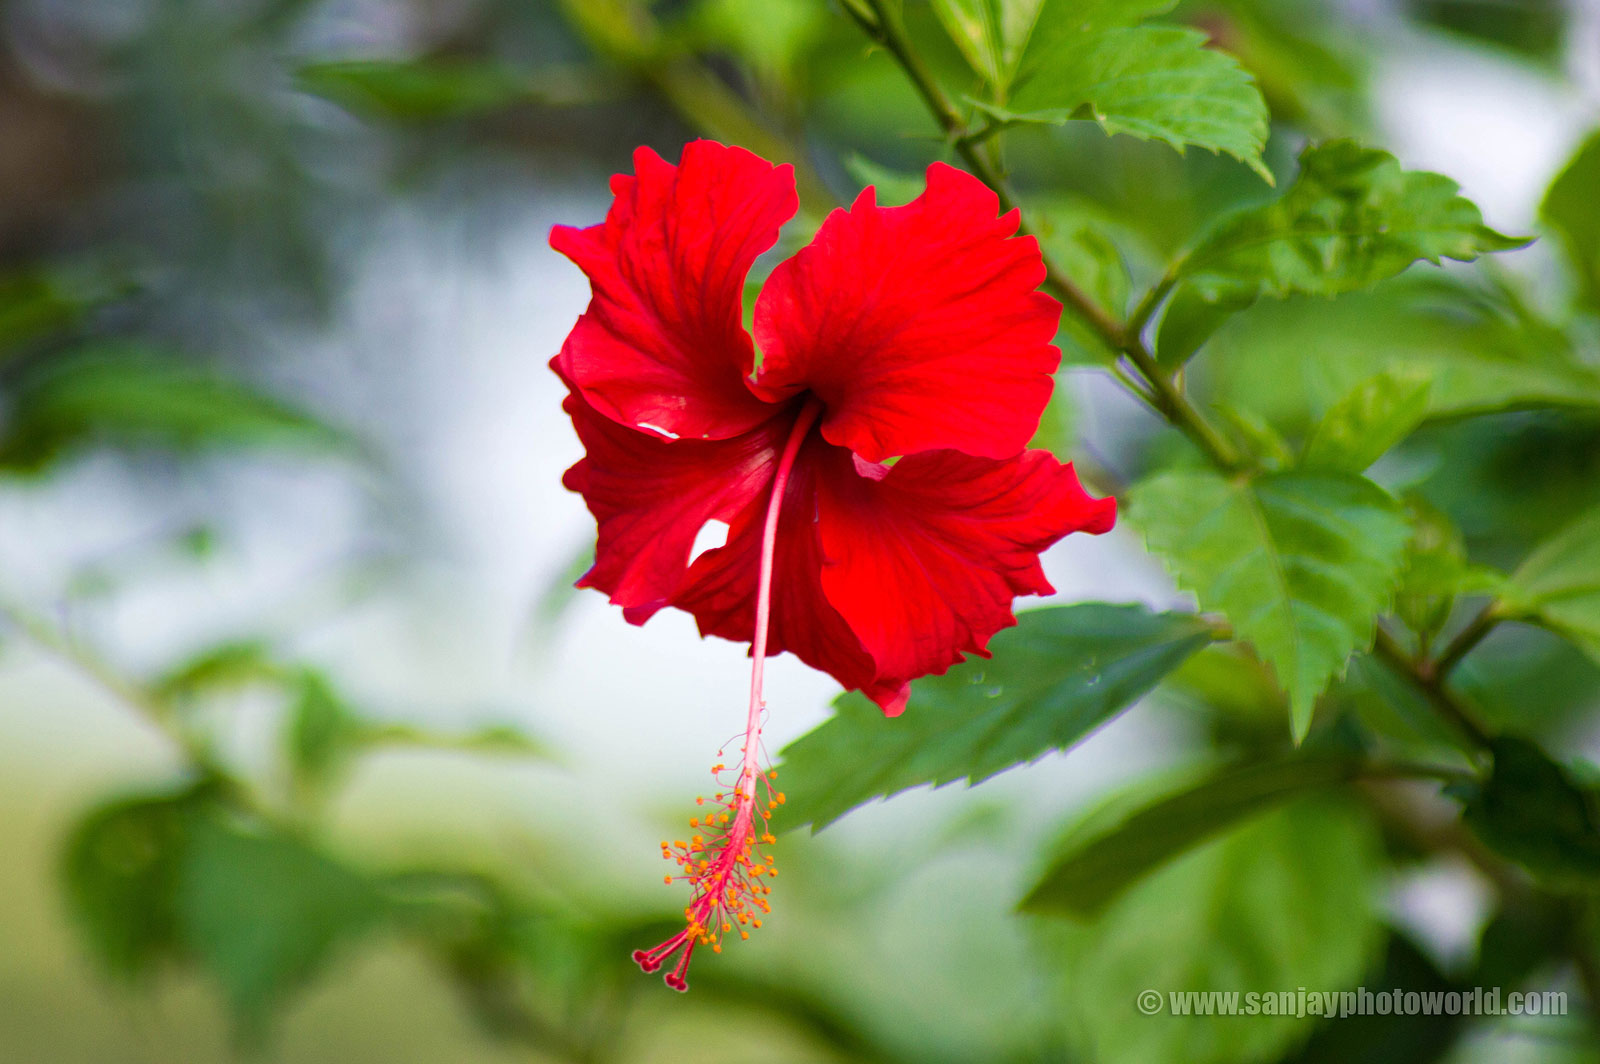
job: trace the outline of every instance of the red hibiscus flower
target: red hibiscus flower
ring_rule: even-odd
[[[667,983],[683,990],[690,953],[764,913],[770,862],[757,852],[776,793],[758,802],[762,665],[766,656],[788,650],[897,715],[905,706],[909,682],[984,651],[990,636],[1013,623],[1014,596],[1051,593],[1037,555],[1069,532],[1106,532],[1114,522],[1114,501],[1086,496],[1070,466],[1026,445],[1037,429],[1061,355],[1052,345],[1062,308],[1037,289],[1046,274],[1035,239],[1016,236],[1016,212],[999,217],[997,196],[970,175],[939,163],[928,168],[926,193],[904,207],[879,208],[869,187],[849,210],[832,212],[809,245],[775,268],[755,301],[753,339],[742,323],[746,273],[798,208],[793,173],[740,149],[701,140],[688,145],[676,167],[644,147],[635,152],[635,174],[613,177],[614,202],[603,225],[555,228],[550,243],[586,272],[593,298],[551,365],[571,390],[564,403],[587,453],[564,477],[599,522],[596,562],[579,583],[607,593],[633,624],[670,605],[693,613],[702,633],[752,643],[752,688],[742,760],[704,825],[712,836],[667,847],[694,888],[686,932],[635,958],[649,971],[685,948]],[[727,543],[690,560],[697,533],[711,519],[728,523]]]

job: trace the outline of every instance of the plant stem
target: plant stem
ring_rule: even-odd
[[[1125,356],[1147,385],[1148,393],[1114,370],[1112,375],[1186,434],[1221,472],[1234,473],[1247,469],[1247,459],[1202,415],[1173,376],[1161,366],[1143,338],[1143,330],[1175,283],[1171,272],[1140,301],[1127,323],[1117,321],[1045,256],[1047,275],[1044,287],[1066,305],[1111,348]],[[1002,210],[1017,209],[1016,199],[1002,175],[979,149],[966,121],[914,49],[897,12],[882,0],[864,0],[866,9],[850,1],[842,7],[864,32],[896,58],[961,159],[998,197]],[[1413,682],[1438,712],[1479,747],[1488,749],[1493,737],[1442,683],[1451,668],[1500,620],[1491,607],[1468,625],[1434,661],[1416,662],[1379,625],[1374,652]],[[1032,232],[1023,216],[1018,233]]]

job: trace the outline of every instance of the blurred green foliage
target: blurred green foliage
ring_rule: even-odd
[[[22,174],[0,208],[0,491],[42,491],[106,454],[131,478],[147,463],[245,451],[392,478],[376,443],[314,410],[254,336],[263,320],[316,321],[344,297],[340,249],[387,197],[481,167],[525,174],[626,168],[632,147],[714,135],[796,167],[803,208],[786,248],[870,183],[885,204],[914,198],[933,159],[966,165],[1015,204],[1049,260],[1068,365],[1121,385],[1150,412],[1107,445],[1059,402],[1039,441],[1081,461],[1200,613],[1086,602],[1028,612],[979,659],[917,682],[905,717],[888,721],[858,695],[782,753],[785,828],[825,825],[900,791],[987,778],[1077,744],[1142,700],[1174,728],[1173,770],[1119,783],[1094,811],[1042,810],[1064,822],[1045,845],[977,802],[964,831],[857,861],[793,834],[772,952],[697,968],[689,1002],[669,1001],[627,964],[627,950],[673,930],[671,905],[628,902],[628,888],[500,862],[375,856],[338,829],[339,800],[364,765],[395,746],[546,762],[560,753],[506,723],[456,729],[396,720],[266,634],[194,646],[143,674],[107,663],[68,621],[114,573],[62,588],[62,617],[2,598],[6,642],[32,640],[97,680],[169,743],[177,761],[160,781],[102,787],[59,834],[58,888],[84,947],[123,995],[196,974],[230,1010],[238,1053],[273,1055],[284,1017],[366,951],[403,943],[482,1034],[536,1060],[706,1059],[749,1030],[792,1060],[1182,1062],[1497,1060],[1507,1038],[1525,1061],[1596,1060],[1600,874],[1596,769],[1573,752],[1594,736],[1600,686],[1600,133],[1590,132],[1548,181],[1536,223],[1549,248],[1521,256],[1450,177],[1407,166],[1374,140],[1368,23],[1339,5],[1257,0],[673,0],[505,0],[348,6],[308,0],[133,5],[116,17],[40,0],[6,5],[0,31],[0,121],[51,135],[0,143],[0,174]],[[1574,1015],[1506,1024],[1493,1018],[1141,1016],[1139,991],[1341,990],[1356,987],[1568,989]],[[1427,41],[1467,37],[1551,71],[1574,31],[1561,5],[1418,0],[1383,25]],[[1466,866],[1487,898],[1471,957],[1451,962],[1420,946],[1382,896],[1417,869]],[[275,730],[246,758],[228,744],[230,699],[244,691],[276,706]],[[218,549],[204,526],[182,534],[197,558]],[[917,908],[889,890],[910,881],[931,895]],[[559,593],[539,613],[559,624]]]

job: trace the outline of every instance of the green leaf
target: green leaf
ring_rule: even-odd
[[[881,206],[896,206],[905,204],[923,194],[926,189],[926,182],[923,176],[889,169],[857,153],[851,153],[844,162],[847,173],[863,187],[874,186],[876,194],[876,202]]]
[[[1252,300],[1246,296],[1212,299],[1205,296],[1190,285],[1178,285],[1165,306],[1158,329],[1156,342],[1158,361],[1170,369],[1181,367],[1237,312],[1249,306]]]
[[[192,367],[179,359],[136,349],[87,352],[50,362],[20,383],[0,437],[0,467],[34,473],[69,451],[96,445],[131,447],[150,446],[187,451],[219,446],[309,446],[327,449],[347,442],[339,433],[300,409],[217,374]]]
[[[160,962],[177,959],[182,953],[173,898],[187,842],[193,795],[192,791],[125,798],[99,807],[84,818],[72,832],[65,848],[61,870],[67,905],[98,960],[112,974],[129,980],[150,974]]]
[[[483,60],[359,60],[311,63],[297,70],[296,81],[300,90],[329,100],[351,110],[399,120],[437,120],[495,111],[530,102],[561,102],[566,94],[536,82],[529,74]]]
[[[1513,574],[1506,590],[1507,606],[1510,611],[1525,613],[1566,637],[1600,662],[1600,509],[1589,511],[1538,547]]]
[[[953,42],[973,69],[990,83],[999,83],[1002,75],[1002,43],[998,12],[992,0],[932,0],[933,10]]]
[[[298,697],[288,716],[286,742],[292,765],[298,775],[310,780],[323,780],[342,766],[361,741],[364,729],[363,723],[338,694],[326,676],[308,669],[302,675]]]
[[[1397,274],[1416,261],[1471,260],[1481,254],[1524,246],[1525,240],[1505,236],[1484,225],[1478,208],[1458,194],[1460,186],[1445,176],[1423,171],[1404,171],[1391,154],[1342,140],[1309,147],[1301,154],[1299,177],[1280,198],[1264,206],[1249,208],[1224,219],[1178,265],[1173,276],[1194,287],[1209,301],[1305,293],[1329,296],[1365,287]]]
[[[1016,628],[999,632],[991,643],[992,661],[973,660],[913,684],[909,707],[901,718],[887,719],[873,703],[856,693],[838,700],[835,717],[784,749],[781,770],[788,801],[780,826],[788,828],[810,823],[815,831],[867,801],[925,784],[942,785],[964,777],[975,783],[1055,749],[1066,749],[1149,691],[1160,679],[1211,639],[1208,629],[1196,617],[1154,613],[1137,606],[1083,604],[1027,611]]]
[[[1533,743],[1516,737],[1503,737],[1493,741],[1493,773],[1483,785],[1465,788],[1464,820],[1481,839],[1498,852],[1523,865],[1540,879],[1562,889],[1591,889],[1600,878],[1600,795],[1593,787],[1580,784]]]
[[[1121,133],[1165,142],[1181,152],[1191,145],[1230,155],[1246,163],[1271,184],[1272,176],[1260,157],[1268,132],[1268,109],[1252,79],[1232,57],[1206,47],[1206,34],[1188,27],[1130,26],[1059,36],[1054,43],[1030,48],[1013,94],[1004,108],[990,109],[992,116],[1003,121],[1061,124],[1076,118],[1092,118],[1110,135]]]
[[[1392,370],[1413,372],[1430,378],[1429,417],[1433,420],[1543,404],[1593,409],[1600,405],[1600,376],[1564,345],[1539,335],[1506,313],[1506,309],[1456,280],[1430,271],[1429,275],[1415,273],[1386,282],[1377,291],[1350,293],[1333,300],[1303,296],[1263,302],[1232,318],[1207,344],[1205,386],[1210,394],[1251,409],[1287,431],[1311,432],[1315,416],[1377,374]]]
[[[1113,317],[1123,317],[1129,300],[1130,284],[1128,269],[1118,248],[1107,233],[1108,223],[1094,211],[1073,203],[1057,201],[1030,205],[1029,217],[1044,254]]]
[[[1367,970],[1380,940],[1381,926],[1373,899],[1383,870],[1378,836],[1366,814],[1354,805],[1330,799],[1305,799],[1263,814],[1168,864],[1128,891],[1088,924],[1064,920],[1037,921],[1035,927],[1059,974],[1059,1002],[1070,1042],[1070,1059],[1119,1064],[1182,1061],[1186,1064],[1261,1064],[1275,1059],[1318,1021],[1314,1015],[1296,1016],[1295,1009],[1245,1016],[1172,1015],[1169,993],[1287,991],[1292,999],[1297,987],[1334,991],[1355,985]],[[1159,994],[1162,1015],[1142,1016],[1137,1003],[1145,990]]]
[[[1295,756],[1225,768],[1197,784],[1143,807],[1108,828],[1074,840],[1066,850],[1057,854],[1044,874],[1019,905],[1024,911],[1091,918],[1133,885],[1160,866],[1246,818],[1310,791],[1349,781],[1358,775],[1360,764],[1351,758]]]
[[[1346,474],[1295,472],[1229,479],[1211,471],[1175,471],[1159,475],[1134,489],[1128,507],[1129,520],[1143,531],[1151,549],[1165,560],[1182,587],[1195,593],[1202,609],[1220,611],[1232,622],[1236,635],[1255,647],[1289,695],[1294,736],[1306,735],[1316,699],[1353,651],[1371,644],[1378,614],[1386,606],[1398,582],[1410,530],[1397,503],[1371,482]]]
[[[694,43],[703,48],[728,50],[746,61],[756,77],[775,73],[786,80],[803,71],[805,55],[827,23],[827,8],[810,0],[701,0],[689,20]]]
[[[1540,208],[1541,219],[1558,232],[1572,264],[1583,285],[1582,298],[1592,307],[1600,307],[1600,205],[1594,191],[1600,187],[1600,132],[1595,132],[1581,145],[1548,189]]]
[[[287,673],[273,658],[270,648],[264,643],[253,640],[221,643],[207,649],[172,668],[155,682],[154,690],[162,699],[189,696],[221,688],[233,688],[258,683],[276,684],[286,678]]]
[[[1306,468],[1361,473],[1413,431],[1427,415],[1431,378],[1414,368],[1387,370],[1364,382],[1334,405],[1315,428],[1306,444],[1301,463]]]
[[[1413,529],[1413,537],[1408,549],[1406,568],[1395,601],[1395,614],[1419,637],[1423,646],[1429,646],[1446,623],[1458,596],[1477,593],[1498,593],[1507,579],[1500,573],[1469,563],[1463,537],[1449,516],[1418,495],[1408,495],[1404,500]]]
[[[174,899],[185,944],[221,984],[245,1037],[260,1036],[270,1013],[290,993],[326,966],[338,946],[385,918],[385,899],[372,881],[294,837],[234,822],[219,811],[193,821]]]

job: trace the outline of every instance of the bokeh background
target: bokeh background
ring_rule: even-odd
[[[1182,698],[1150,699],[1075,749],[972,789],[919,790],[782,841],[774,920],[749,943],[697,963],[691,995],[673,996],[628,964],[627,949],[652,943],[683,901],[661,883],[656,840],[675,831],[742,713],[747,664],[739,646],[697,638],[689,617],[668,613],[637,629],[595,594],[569,591],[592,543],[593,521],[558,480],[580,453],[547,363],[587,301],[586,280],[545,245],[552,224],[593,224],[607,208],[606,180],[644,143],[670,157],[703,131],[812,163],[824,193],[849,197],[873,167],[912,172],[940,150],[910,88],[823,0],[602,0],[3,0],[0,4],[0,769],[0,1063],[566,1061],[1070,1060],[1060,1025],[1106,1004],[1059,988],[1057,955],[1011,908],[1047,840],[1111,786],[1186,762],[1197,730]],[[1536,232],[1543,190],[1600,117],[1600,7],[1591,0],[1220,0],[1179,10],[1244,57],[1289,131],[1268,150],[1279,166],[1307,133],[1359,135],[1458,180],[1502,232]],[[298,854],[223,848],[210,890],[269,916],[284,897],[278,945],[221,943],[205,964],[180,955],[106,966],[95,938],[141,938],[84,920],[83,847],[133,868],[155,844],[135,831],[85,837],[85,818],[119,798],[173,793],[214,761],[348,868],[415,881],[416,913],[367,920],[363,896],[297,909],[296,891],[336,898],[348,884]],[[1013,161],[1023,184],[1045,175],[1108,213],[1137,205],[1143,243],[1159,251],[1180,246],[1210,209],[1266,192],[1242,166],[1069,128],[1019,141]],[[1491,888],[1461,862],[1433,861],[1379,884],[1372,911],[1441,970],[1471,963]],[[1096,369],[1066,369],[1052,414],[1062,452],[1113,475],[1136,467],[1157,426]],[[1062,598],[1173,605],[1184,601],[1130,532],[1065,541],[1045,558]],[[1595,426],[1533,420],[1433,444],[1483,449],[1482,476],[1506,476],[1506,447],[1557,450],[1576,484],[1597,470]],[[768,673],[773,751],[826,719],[832,683],[785,656]],[[1452,1060],[1595,1060],[1571,1027],[1489,1027],[1452,1048]],[[1535,289],[1552,274],[1548,241],[1504,262]],[[1483,511],[1467,531],[1492,551],[1512,518]],[[1313,306],[1298,326],[1308,333],[1346,327]],[[1112,953],[1141,934],[1130,926],[1098,944]],[[1600,754],[1600,736],[1578,734],[1572,748]],[[1594,687],[1553,700],[1593,706]]]

